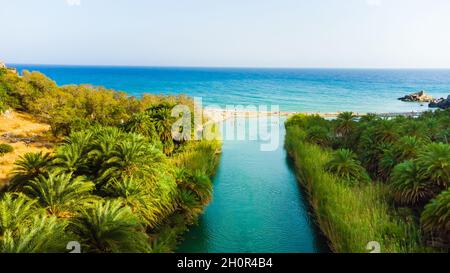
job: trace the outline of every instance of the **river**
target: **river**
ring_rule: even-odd
[[[304,194],[301,190],[295,176],[293,168],[283,146],[285,133],[283,120],[275,122],[270,122],[272,126],[279,126],[280,138],[278,148],[271,152],[264,152],[260,150],[260,145],[267,142],[259,140],[223,140],[223,152],[220,165],[214,180],[214,195],[213,200],[199,220],[198,225],[193,227],[185,236],[185,240],[177,251],[184,253],[227,253],[231,252],[244,253],[299,253],[322,252],[326,249],[308,213],[308,209]]]

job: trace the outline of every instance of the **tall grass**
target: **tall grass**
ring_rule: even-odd
[[[382,252],[399,253],[422,252],[427,250],[420,245],[420,232],[414,223],[393,216],[390,208],[384,197],[385,190],[383,185],[371,183],[358,186],[351,186],[325,170],[324,165],[330,160],[331,152],[316,145],[307,143],[304,139],[305,133],[298,126],[288,126],[285,146],[294,161],[299,180],[307,191],[310,203],[315,215],[315,219],[323,234],[328,238],[330,248],[333,252],[346,253],[361,253],[370,252],[365,248],[370,241],[380,242]]]
[[[178,151],[171,158],[173,164],[179,168],[187,170],[192,173],[201,173],[207,176],[212,177],[215,173],[220,161],[220,156],[222,149],[221,135],[219,129],[218,124],[210,120],[206,115],[204,118],[203,125],[202,140],[191,140],[184,143]]]
[[[185,147],[179,152],[173,156],[173,163],[178,167],[187,169],[194,173],[196,172],[200,172],[208,176],[212,176],[214,175],[220,160],[221,144],[219,141],[208,141],[204,140],[202,141],[194,141],[187,143]]]

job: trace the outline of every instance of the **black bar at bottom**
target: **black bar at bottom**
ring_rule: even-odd
[[[9,264],[18,272],[25,268],[37,270],[41,267],[46,272],[51,269],[61,273],[67,270],[81,272],[92,272],[92,270],[99,270],[103,272],[110,269],[115,271],[120,270],[124,272],[175,272],[308,272],[320,270],[353,269],[365,271],[367,269],[384,272],[394,264],[405,270],[419,267],[424,265],[424,260],[432,260],[426,262],[428,272],[432,272],[433,266],[445,265],[449,262],[450,254],[0,254],[0,265],[6,269]]]

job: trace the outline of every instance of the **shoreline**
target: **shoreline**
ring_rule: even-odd
[[[331,112],[303,112],[273,111],[261,111],[249,110],[227,109],[219,109],[203,108],[203,114],[215,122],[221,122],[233,118],[257,118],[263,116],[271,116],[288,117],[300,114],[309,116],[313,115],[317,115],[324,118],[336,118],[342,113],[347,111]],[[415,117],[419,116],[424,112],[428,111],[432,111],[432,109],[428,109],[421,111],[399,112],[373,113],[368,112],[364,113],[358,112],[352,112],[357,117],[361,117],[370,114],[374,114],[378,116],[387,118],[399,116],[411,117]]]

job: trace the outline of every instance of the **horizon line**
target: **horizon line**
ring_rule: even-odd
[[[450,67],[356,67],[337,67],[328,66],[318,67],[296,66],[248,66],[206,66],[198,65],[200,66],[190,65],[133,65],[111,64],[69,64],[47,63],[6,63],[6,65],[10,65],[12,66],[16,65],[39,66],[50,66],[73,67],[113,67],[121,68],[119,67],[130,68],[183,68],[216,69],[262,69],[260,70],[269,69],[286,69],[284,70],[293,69],[291,70],[300,69],[320,69],[353,70],[420,70],[450,70]]]

